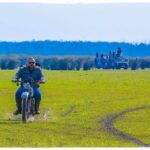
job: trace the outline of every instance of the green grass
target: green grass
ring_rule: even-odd
[[[0,147],[134,147],[138,146],[130,142],[126,141],[108,133],[103,130],[103,124],[102,120],[108,115],[114,114],[129,108],[139,107],[145,105],[150,105],[149,94],[150,96],[150,70],[140,71],[114,71],[108,70],[104,71],[100,70],[94,71],[44,71],[47,82],[45,85],[41,85],[42,95],[41,111],[44,113],[47,109],[50,111],[48,120],[43,119],[30,123],[24,124],[11,116],[12,113],[15,109],[15,98],[14,94],[18,87],[14,84],[10,82],[11,78],[15,74],[17,70],[11,71],[0,71],[0,124]],[[120,118],[115,122],[115,126],[120,130],[130,134],[140,140],[146,143],[150,143],[150,130],[149,126],[150,120],[149,114],[150,110],[148,109],[131,112]],[[16,118],[22,118],[20,116]],[[38,117],[39,119],[42,115]]]

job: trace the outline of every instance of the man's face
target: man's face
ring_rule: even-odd
[[[33,59],[29,59],[28,62],[28,66],[31,70],[32,69],[35,67],[35,60]]]

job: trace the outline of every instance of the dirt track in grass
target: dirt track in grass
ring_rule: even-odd
[[[110,134],[112,134],[121,138],[127,141],[129,141],[139,146],[144,147],[150,147],[150,144],[144,143],[138,139],[135,138],[130,135],[123,132],[114,127],[114,122],[120,117],[121,117],[127,113],[131,112],[145,109],[149,109],[150,107],[150,106],[140,106],[142,107],[130,108],[125,110],[121,112],[117,113],[116,114],[105,117],[103,121],[103,129]]]

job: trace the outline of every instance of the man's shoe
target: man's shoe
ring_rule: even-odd
[[[21,111],[17,110],[12,114],[16,115],[21,114]]]
[[[21,101],[16,101],[17,110],[12,114],[16,115],[21,114],[21,109],[22,111],[21,105]]]
[[[40,113],[40,111],[36,111],[35,114],[39,115]]]
[[[35,114],[38,114],[36,115],[40,114],[39,108],[40,106],[40,102],[36,101],[35,102]]]

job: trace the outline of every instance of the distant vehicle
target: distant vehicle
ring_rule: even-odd
[[[118,57],[117,59],[116,57],[115,64],[115,69],[119,69],[123,68],[124,69],[128,69],[129,65],[129,60],[126,58],[122,57]]]
[[[103,69],[119,69],[123,68],[124,69],[128,69],[129,65],[129,60],[126,58],[122,56],[121,55],[122,51],[120,47],[118,47],[117,52],[111,52],[110,50],[109,54],[101,54],[100,58],[98,52],[96,54],[95,63],[95,67],[98,69],[102,68]]]

